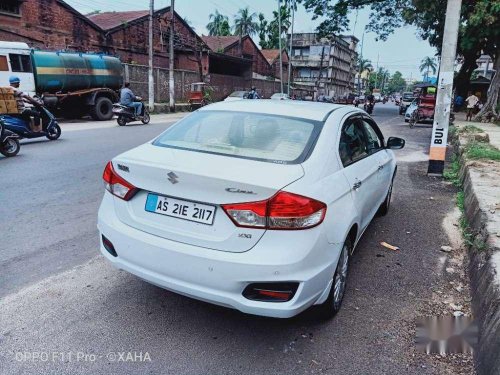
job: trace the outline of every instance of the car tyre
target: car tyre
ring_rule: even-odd
[[[378,217],[379,216],[386,216],[389,211],[392,194],[394,177],[395,177],[395,174],[394,174],[385,199],[383,203],[380,206],[377,212]]]
[[[333,281],[331,289],[325,302],[320,305],[314,306],[317,315],[319,319],[324,320],[333,318],[337,314],[341,307],[346,288],[349,265],[349,258],[353,248],[353,241],[351,238],[347,238],[342,248],[333,277]]]

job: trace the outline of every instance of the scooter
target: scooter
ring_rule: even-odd
[[[366,103],[365,102],[364,108],[367,113],[371,115],[373,111],[374,105],[374,103],[370,101]]]
[[[18,135],[19,139],[28,138],[26,139],[45,137],[50,140],[57,140],[61,134],[61,129],[54,115],[43,106],[40,105],[36,108],[39,110],[42,121],[41,129],[32,128],[29,120],[19,116],[9,115],[0,115],[0,118],[4,123],[6,129]]]
[[[140,116],[135,116],[135,109],[132,107],[125,106],[118,103],[114,103],[113,106],[113,112],[117,117],[117,121],[118,125],[123,126],[128,123],[136,121],[140,121],[144,124],[148,124],[150,121],[150,116],[149,112],[143,102],[142,105],[142,112]]]
[[[20,144],[18,140],[19,137],[14,133],[4,128],[4,124],[0,119],[0,153],[7,157],[12,157],[18,154],[20,150]]]

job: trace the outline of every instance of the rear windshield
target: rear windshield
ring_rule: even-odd
[[[404,93],[403,95],[403,99],[408,100],[412,100],[414,97],[413,93]]]
[[[197,111],[179,122],[160,135],[153,143],[154,145],[200,152],[285,164],[294,164],[303,162],[311,151],[322,127],[322,123],[306,119],[255,113],[228,111]]]

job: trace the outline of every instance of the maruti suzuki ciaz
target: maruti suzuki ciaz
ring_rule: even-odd
[[[374,216],[388,212],[397,164],[392,149],[403,148],[404,140],[393,136],[386,141],[374,120],[360,109],[350,106],[294,101],[246,100],[218,103],[204,107],[185,117],[151,141],[115,157],[106,165],[103,176],[106,190],[98,213],[98,224],[102,254],[114,265],[158,286],[183,295],[257,315],[285,318],[294,316],[314,305],[320,314],[330,318],[339,310],[345,290],[350,257],[357,242]]]

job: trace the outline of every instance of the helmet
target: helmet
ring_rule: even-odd
[[[9,79],[9,83],[11,84],[20,83],[20,78],[16,76],[10,76]]]
[[[253,90],[256,90],[256,87],[254,86],[253,85],[251,89]]]

